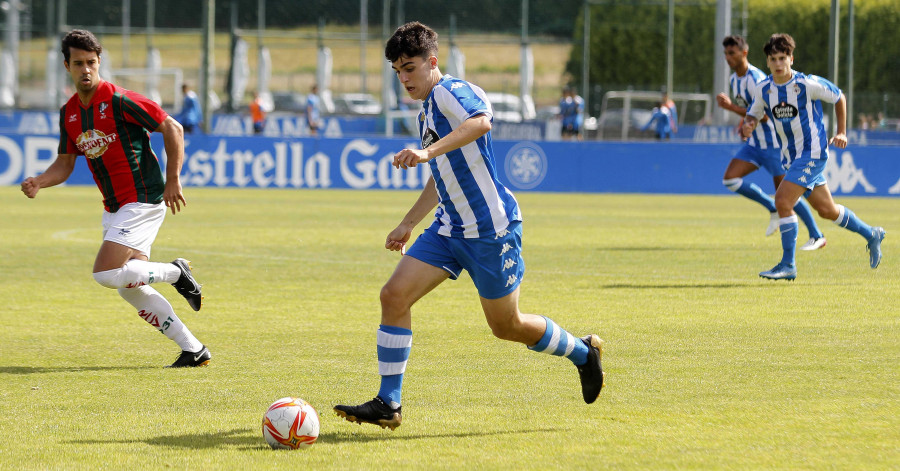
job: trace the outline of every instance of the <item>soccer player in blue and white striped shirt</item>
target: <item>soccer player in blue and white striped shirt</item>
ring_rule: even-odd
[[[773,235],[778,229],[779,218],[773,199],[754,183],[742,179],[759,168],[765,168],[772,176],[775,189],[783,179],[785,172],[781,162],[781,150],[774,126],[767,118],[763,118],[760,124],[731,161],[728,166],[723,177],[723,184],[732,191],[760,204],[770,212],[770,221],[765,236]],[[742,36],[734,35],[725,38],[722,43],[726,60],[733,72],[729,78],[732,98],[721,92],[717,97],[717,103],[722,108],[744,117],[751,102],[758,83],[765,79],[766,75],[747,60],[748,45]],[[815,222],[809,205],[801,198],[793,209],[807,227],[810,239],[800,250],[815,250],[826,245],[826,240]]]
[[[335,412],[350,421],[370,423],[394,429],[401,423],[401,385],[412,342],[411,309],[413,304],[448,278],[456,279],[464,269],[468,271],[477,289],[487,322],[496,337],[525,344],[530,349],[568,358],[576,365],[581,379],[583,399],[588,403],[596,401],[603,384],[601,361],[602,341],[594,334],[576,338],[547,317],[521,313],[518,306],[519,286],[524,274],[524,261],[521,254],[522,220],[518,205],[512,193],[499,181],[491,141],[492,111],[484,91],[471,83],[441,73],[438,67],[437,33],[421,23],[413,22],[400,26],[386,44],[385,55],[411,98],[423,101],[423,108],[417,118],[423,149],[405,149],[395,154],[393,166],[405,169],[427,164],[432,174],[418,199],[397,227],[387,235],[385,247],[403,256],[381,292],[382,317],[376,340],[381,386],[375,399],[357,406],[337,405]],[[435,209],[435,220],[405,253],[405,247],[416,225]]]
[[[885,235],[884,228],[868,226],[849,209],[834,202],[823,173],[828,155],[828,145],[833,144],[840,149],[847,146],[846,127],[846,100],[840,89],[829,81],[817,76],[795,72],[792,68],[795,43],[790,35],[779,33],[771,36],[764,48],[771,75],[758,85],[742,128],[742,136],[749,139],[764,114],[774,125],[782,142],[782,159],[787,170],[785,177],[776,190],[775,203],[780,218],[779,223],[782,240],[783,258],[773,269],[759,273],[763,278],[792,280],[796,278],[795,250],[798,227],[797,218],[792,209],[801,196],[805,196],[821,217],[830,219],[840,226],[858,233],[867,240],[871,268],[877,268],[882,258],[881,243]],[[837,129],[835,136],[829,141],[823,122],[822,101],[834,104]]]

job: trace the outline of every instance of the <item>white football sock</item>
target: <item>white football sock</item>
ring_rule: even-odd
[[[138,315],[180,346],[183,351],[194,352],[200,351],[203,346],[177,316],[169,302],[160,294],[150,286],[143,285],[132,288],[118,288],[119,295],[138,310]]]
[[[122,288],[130,288],[141,285],[158,282],[175,283],[181,275],[181,270],[175,265],[171,263],[161,263],[132,259],[127,262],[122,268],[93,273],[94,279],[100,284],[106,287],[115,289]]]

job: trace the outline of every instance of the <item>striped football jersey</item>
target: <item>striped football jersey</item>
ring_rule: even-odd
[[[807,75],[795,72],[791,80],[781,85],[775,84],[770,76],[758,86],[748,114],[756,118],[761,118],[764,112],[774,125],[781,139],[783,160],[789,164],[798,158],[803,157],[814,159],[827,159],[828,138],[823,120],[822,101],[834,104],[840,100],[842,93],[838,87],[826,79],[813,75]]]
[[[759,83],[766,79],[766,74],[756,67],[750,64],[748,69],[744,76],[740,76],[736,73],[732,73],[729,80],[733,104],[748,110],[753,100],[754,93]],[[760,122],[747,142],[751,146],[763,149],[768,149],[780,147],[774,126],[771,121]]]
[[[499,232],[505,230],[512,221],[522,221],[516,198],[499,180],[492,148],[491,133],[489,132],[474,141],[460,148],[434,158],[428,162],[439,196],[439,202],[432,228],[442,235],[459,238],[476,238],[493,237]],[[468,82],[445,74],[425,100],[417,121],[423,149],[455,130],[467,119],[482,114],[492,117],[491,106],[482,89]]]
[[[150,133],[156,129],[168,115],[159,105],[139,94],[101,80],[89,105],[83,105],[76,93],[60,110],[60,137],[58,153],[65,154],[84,155],[96,183],[102,194],[105,210],[115,213],[122,205],[133,202],[160,204],[163,198],[164,182],[159,162],[150,145]]]

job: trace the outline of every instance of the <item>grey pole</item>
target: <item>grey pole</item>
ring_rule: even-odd
[[[839,53],[838,48],[839,44],[838,40],[839,30],[839,0],[831,0],[831,13],[829,31],[829,43],[828,47],[829,54],[828,71],[829,79],[836,85],[838,85],[838,65]],[[833,135],[837,125],[835,117],[834,108],[829,106],[827,109],[827,114],[829,118],[829,127]]]
[[[849,19],[848,42],[848,79],[847,88],[847,125],[849,129],[853,125],[854,121],[853,105],[854,101],[854,49],[855,17],[854,0],[848,0],[848,13]]]
[[[367,93],[366,48],[368,33],[368,13],[367,0],[360,0],[360,67],[361,93]]]
[[[584,102],[584,108],[587,116],[591,115],[589,106],[590,92],[589,84],[590,32],[590,16],[591,10],[589,0],[585,0],[583,10],[583,20],[584,24],[583,35],[582,77],[582,95]]]
[[[674,61],[674,0],[668,0],[668,13],[667,36],[667,52],[666,75],[666,91],[670,96],[674,92],[673,87]]]
[[[130,54],[129,47],[130,25],[131,0],[122,0],[122,52],[123,50],[122,59],[122,68],[128,68],[128,59]]]
[[[728,67],[723,54],[721,46],[721,42],[724,37],[731,34],[731,0],[717,0],[716,20],[714,44],[714,71],[713,94],[724,92],[728,89]],[[726,121],[726,111],[716,106],[712,112],[713,115],[712,120],[714,124],[724,124]]]
[[[202,18],[203,40],[202,65],[200,87],[200,99],[202,104],[203,114],[203,128],[206,133],[211,133],[212,113],[212,104],[209,99],[209,95],[212,90],[214,68],[215,0],[206,0],[203,4]]]
[[[153,45],[153,37],[155,34],[155,0],[148,0],[147,3],[146,16],[147,14],[146,22],[147,20],[147,34],[146,41],[148,50],[152,49]]]

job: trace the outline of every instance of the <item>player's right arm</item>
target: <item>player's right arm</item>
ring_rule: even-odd
[[[28,198],[35,198],[40,189],[57,185],[66,181],[73,172],[77,156],[74,154],[59,154],[56,160],[49,166],[45,172],[35,177],[27,177],[21,184],[21,190]]]
[[[716,96],[716,100],[719,107],[737,114],[744,117],[746,113],[746,109],[736,105],[735,106],[729,96],[724,93],[720,93]]]
[[[750,137],[762,118],[766,118],[765,111],[765,102],[763,95],[762,87],[758,86],[754,87],[752,95],[753,99],[742,121],[741,129],[741,137],[746,140]]]
[[[392,231],[388,235],[386,239],[385,248],[392,251],[400,251],[402,256],[405,252],[405,247],[412,234],[413,228],[428,215],[439,202],[439,198],[433,177],[429,177],[424,189],[415,203],[405,216],[399,225]]]

